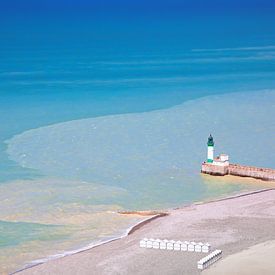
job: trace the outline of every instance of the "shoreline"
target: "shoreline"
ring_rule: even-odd
[[[275,190],[275,187],[271,187],[273,188],[266,188],[248,192],[245,192],[230,196],[222,198],[220,198],[203,202],[192,203],[195,205],[200,205],[204,204],[213,203],[217,202],[230,200],[234,199],[248,196],[256,194],[270,191]]]
[[[68,251],[61,255],[59,254],[52,255],[44,259],[40,259],[32,261],[30,265],[9,274],[15,274],[26,271],[38,266],[43,265],[49,262],[59,259],[87,252],[99,247],[102,247],[111,243],[125,238],[142,229],[146,225],[150,224],[151,222],[160,218],[165,217],[170,215],[171,211],[180,211],[193,206],[197,206],[210,205],[208,204],[223,202],[240,198],[247,197],[275,190],[275,188],[266,188],[253,191],[243,192],[233,195],[215,199],[212,199],[200,202],[195,202],[179,207],[171,209],[164,212],[160,211],[155,215],[149,217],[128,228],[125,233],[118,237],[112,238],[111,239],[83,247],[72,251]],[[131,215],[140,211],[125,211],[124,215]],[[151,211],[144,211],[149,213]],[[143,216],[148,216],[147,214]]]
[[[34,260],[32,261],[24,267],[11,273],[9,273],[10,275],[19,273],[37,266],[42,265],[50,261],[70,256],[74,255],[79,254],[97,247],[102,246],[115,241],[119,240],[128,236],[132,234],[146,224],[158,218],[163,217],[168,215],[170,214],[164,213],[159,213],[155,215],[145,219],[130,227],[125,230],[125,233],[120,236],[108,239],[104,241],[100,241],[97,243],[85,246],[81,248],[67,251],[62,254],[57,254],[51,255],[45,258]]]

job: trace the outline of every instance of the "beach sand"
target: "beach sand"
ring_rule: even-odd
[[[197,261],[206,255],[202,253],[192,253],[162,250],[146,249],[139,247],[139,240],[145,237],[152,238],[209,242],[213,247],[223,250],[223,260],[217,263],[202,273],[209,274],[248,274],[244,268],[245,262],[250,261],[246,254],[252,250],[254,256],[262,250],[262,245],[254,246],[268,241],[275,240],[275,190],[273,189],[233,197],[221,200],[193,205],[169,211],[169,215],[155,219],[145,224],[126,237],[91,249],[77,254],[53,260],[43,264],[22,271],[18,274],[120,274],[201,274],[197,269]],[[265,262],[258,264],[267,273],[274,269],[273,259],[265,256]],[[231,262],[238,262],[238,257],[240,262],[236,267],[237,272],[230,272]],[[264,253],[268,254],[275,247],[273,242],[272,247],[266,249]],[[227,269],[230,273],[220,273],[221,269]],[[252,264],[249,274],[253,274]],[[243,251],[251,247],[251,250]]]
[[[203,275],[230,275],[234,274],[251,275],[256,275],[260,274],[267,275],[273,275],[275,272],[275,263],[274,259],[275,251],[275,241],[269,241],[253,246],[248,249],[230,256],[219,262],[215,266],[210,269],[203,272]]]

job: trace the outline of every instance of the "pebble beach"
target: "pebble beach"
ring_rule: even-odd
[[[169,215],[157,218],[141,226],[131,234],[123,238],[107,243],[77,254],[53,260],[22,271],[17,274],[144,274],[159,274],[160,269],[162,274],[175,274],[199,274],[197,267],[197,261],[205,255],[201,253],[192,253],[149,249],[139,248],[139,241],[144,237],[165,239],[186,240],[209,242],[213,248],[220,248],[223,252],[223,259],[204,271],[203,274],[231,274],[229,273],[218,273],[222,270],[231,270],[227,261],[234,261],[234,255],[253,247],[254,254],[261,251],[261,244],[275,239],[275,189],[272,188],[238,195],[215,201],[200,203],[169,211]],[[271,257],[265,259],[265,274],[271,274],[273,263]],[[245,274],[245,268],[241,268],[239,274]],[[247,259],[248,265],[251,260]],[[264,267],[258,266],[259,270]]]

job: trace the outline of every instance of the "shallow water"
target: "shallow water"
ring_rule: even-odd
[[[54,258],[78,252],[82,249],[86,249],[104,241],[124,235],[130,226],[142,220],[142,218],[133,216],[129,217],[117,214],[114,210],[118,208],[114,205],[105,206],[103,205],[93,207],[91,206],[84,206],[76,203],[70,204],[60,203],[59,206],[55,205],[46,214],[47,206],[46,201],[43,206],[38,206],[32,201],[27,215],[23,212],[21,217],[21,211],[13,209],[14,215],[6,216],[2,214],[1,219],[7,220],[11,219],[26,220],[26,222],[0,222],[0,229],[1,236],[0,241],[1,247],[0,251],[1,273],[6,273],[13,271]],[[37,223],[31,222],[31,215],[33,218]],[[31,182],[32,185],[40,185],[36,182]],[[29,184],[24,181],[24,185]],[[45,190],[49,190],[46,186]],[[108,210],[110,207],[112,211]]]
[[[232,162],[268,167],[273,167],[275,162],[274,155],[269,153],[275,150],[274,141],[271,137],[275,129],[274,119],[275,113],[275,91],[259,91],[259,92],[243,93],[212,96],[188,102],[166,110],[134,114],[108,116],[74,121],[63,123],[28,131],[12,138],[8,143],[7,151],[11,159],[18,162],[21,166],[37,170],[42,173],[50,176],[90,182],[94,181],[109,186],[116,186],[126,189],[126,193],[120,199],[116,198],[116,202],[126,207],[154,207],[154,203],[178,204],[184,201],[193,201],[203,197],[204,186],[199,174],[201,162],[205,159],[206,146],[205,141],[210,131],[215,136],[217,153],[224,152],[230,155]],[[148,204],[146,199],[148,195],[152,198]],[[112,199],[106,198],[111,203]]]

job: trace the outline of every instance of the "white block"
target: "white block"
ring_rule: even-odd
[[[156,240],[154,241],[153,242],[153,249],[159,249],[160,247],[160,242]]]
[[[173,240],[169,240],[167,243],[167,250],[173,250],[174,249],[174,245],[175,241]]]
[[[147,243],[147,241],[143,239],[143,240],[140,241],[140,247],[145,248]]]
[[[207,242],[206,244],[203,244],[202,248],[202,252],[207,253],[210,251],[210,246]]]
[[[166,249],[167,242],[165,241],[161,241],[160,244],[160,249],[163,249],[161,250]]]
[[[190,252],[194,252],[195,248],[195,247],[193,243],[189,243],[188,246],[187,250]]]
[[[197,267],[199,268],[197,269],[203,270],[204,268],[202,263],[198,263]]]
[[[148,240],[146,244],[147,249],[148,248],[152,248],[153,246],[153,242],[150,240]]]
[[[181,251],[187,251],[189,243],[190,242],[185,242],[187,241],[183,242],[182,241],[181,247]]]
[[[176,251],[180,251],[181,250],[181,246],[182,242],[180,241],[178,241],[174,243],[174,250]]]
[[[173,244],[169,242],[168,244],[167,242],[167,250],[173,250]]]
[[[199,252],[198,253],[202,252],[201,247],[195,246],[195,252]]]

